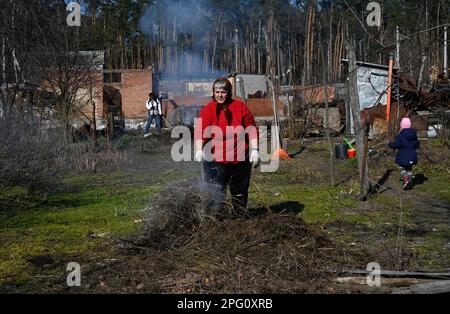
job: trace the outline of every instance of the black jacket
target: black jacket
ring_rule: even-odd
[[[389,143],[389,147],[393,148],[398,150],[395,161],[398,165],[403,166],[408,166],[417,164],[418,160],[416,151],[419,147],[420,143],[417,136],[417,131],[412,128],[408,128],[402,130],[396,137],[394,141]]]

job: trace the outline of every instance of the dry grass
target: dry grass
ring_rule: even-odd
[[[71,148],[70,163],[75,170],[79,171],[96,172],[99,170],[113,170],[118,169],[125,164],[126,164],[127,160],[126,154],[113,146],[106,145],[102,146],[94,147],[92,143],[88,142],[74,144]]]
[[[141,233],[132,241],[135,245],[142,246],[156,246],[160,248],[173,245],[177,242],[176,237],[190,232],[195,228],[199,228],[208,221],[212,221],[225,215],[227,207],[222,205],[222,193],[219,186],[201,181],[194,181],[193,183],[185,182],[172,183],[156,196],[146,214],[146,223]]]
[[[152,265],[158,265],[159,273],[153,279],[160,283],[160,291],[170,293],[203,292],[210,291],[223,293],[246,292],[244,293],[303,292],[309,290],[305,282],[312,279],[319,280],[328,277],[327,269],[336,269],[351,262],[351,254],[345,253],[341,247],[328,238],[324,232],[306,224],[293,213],[287,214],[261,213],[253,217],[234,217],[222,212],[217,204],[214,187],[203,185],[199,181],[192,184],[186,182],[170,186],[159,194],[148,213],[145,227],[136,235],[121,242],[120,246],[128,255],[133,252],[148,253]]]

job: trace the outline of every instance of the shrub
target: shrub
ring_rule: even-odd
[[[7,110],[3,110],[0,116],[0,192],[19,186],[25,188],[29,191],[34,191],[43,189],[50,183],[51,179],[58,175],[66,167],[64,149],[64,137],[55,133],[49,132],[43,127],[42,120],[33,114],[12,108],[8,108]]]

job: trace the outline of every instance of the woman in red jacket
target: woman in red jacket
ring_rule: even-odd
[[[255,168],[259,163],[258,134],[254,117],[243,101],[232,99],[232,86],[227,78],[218,78],[213,85],[213,98],[200,112],[200,116],[195,128],[194,138],[195,142],[195,161],[202,162],[205,175],[205,179],[220,185],[225,195],[228,185],[232,198],[232,205],[235,213],[244,213],[247,205],[252,162]]]

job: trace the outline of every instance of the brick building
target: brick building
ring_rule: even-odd
[[[104,85],[103,92],[103,100],[102,105],[97,108],[97,125],[99,129],[106,127],[107,123],[107,119],[111,119],[110,114],[113,113],[112,119],[122,123],[122,127],[129,129],[133,129],[143,125],[146,119],[147,115],[145,104],[148,98],[148,94],[152,91],[152,68],[144,70],[117,70],[109,71],[105,70],[103,73],[103,81]]]
[[[94,99],[96,106],[96,124],[98,130],[106,129],[110,130],[109,126],[113,124],[115,128],[136,129],[144,126],[147,116],[147,111],[145,107],[149,92],[160,90],[161,95],[165,96],[162,102],[164,115],[170,120],[171,111],[176,108],[180,111],[182,117],[181,121],[185,123],[193,119],[192,115],[197,116],[199,110],[211,100],[212,84],[215,78],[213,76],[205,78],[181,78],[160,79],[154,78],[152,70],[150,66],[147,70],[104,70],[96,72],[96,76],[103,76],[103,80],[96,80],[95,89],[100,91]],[[272,99],[268,95],[267,77],[260,75],[241,75],[240,81],[248,84],[237,89],[235,78],[230,77],[234,91],[234,97],[242,99],[246,102],[256,119],[265,121],[273,117]],[[276,106],[281,117],[285,115],[284,103],[277,99]],[[92,118],[92,108],[85,111],[85,115]],[[258,84],[254,83],[255,79],[259,79],[262,83]],[[239,93],[245,91],[245,96]],[[170,93],[172,97],[168,97]]]

